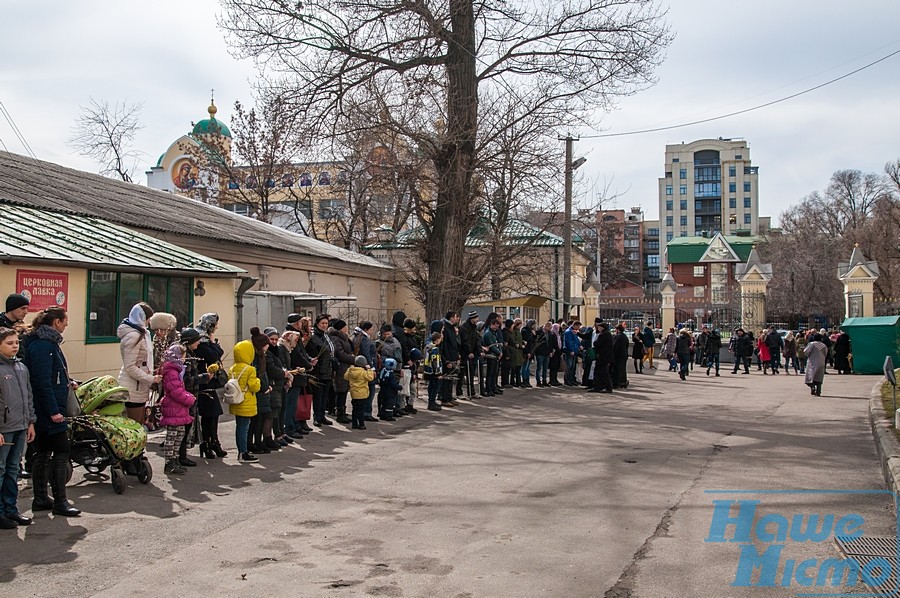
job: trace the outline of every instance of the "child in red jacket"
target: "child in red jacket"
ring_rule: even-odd
[[[194,421],[190,413],[190,408],[194,403],[196,399],[185,387],[183,378],[185,370],[185,349],[183,345],[177,343],[172,345],[165,351],[162,369],[162,383],[163,397],[160,403],[161,418],[159,423],[166,428],[166,437],[164,445],[164,455],[166,462],[164,472],[172,474],[183,474],[186,470],[178,461],[176,452],[181,443],[186,426]]]

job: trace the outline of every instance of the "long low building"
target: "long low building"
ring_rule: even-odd
[[[146,300],[157,310],[176,314],[179,326],[194,323],[203,312],[214,311],[222,316],[219,334],[222,344],[229,349],[237,339],[248,337],[250,326],[283,325],[287,310],[308,313],[323,310],[352,322],[365,318],[377,322],[388,318],[391,309],[421,310],[413,305],[398,305],[393,297],[409,295],[397,291],[391,266],[372,258],[184,197],[0,151],[0,213],[8,225],[0,245],[0,294],[25,290],[32,295],[33,312],[50,303],[65,306],[70,316],[65,349],[73,377],[85,377],[117,370],[120,364],[115,328],[136,301]],[[253,289],[252,310],[244,303],[245,294]]]

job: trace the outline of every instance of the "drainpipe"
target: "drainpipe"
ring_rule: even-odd
[[[235,305],[236,311],[236,335],[235,342],[242,340],[243,322],[242,310],[244,306],[243,301],[244,294],[254,286],[258,282],[258,278],[250,277],[242,277],[239,287],[236,293],[236,301]]]

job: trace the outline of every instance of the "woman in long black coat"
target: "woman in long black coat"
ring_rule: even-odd
[[[640,327],[636,325],[632,338],[632,357],[634,365],[635,373],[639,374],[643,372],[644,344],[642,331]]]

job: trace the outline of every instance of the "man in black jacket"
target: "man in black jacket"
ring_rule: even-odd
[[[735,360],[734,368],[731,374],[737,374],[742,362],[744,369],[743,374],[749,374],[749,369],[750,361],[752,357],[754,348],[752,340],[745,332],[742,328],[738,328],[736,333],[737,337],[734,350]]]
[[[460,376],[460,336],[456,329],[460,319],[459,313],[449,310],[442,321],[442,333],[443,339],[440,345],[442,364],[444,371],[444,377],[441,382],[440,393],[442,406],[455,406],[459,404],[452,397],[454,378]]]
[[[477,328],[478,313],[473,311],[468,314],[467,320],[459,327],[461,367],[461,373],[465,378],[467,394],[467,399],[480,398],[476,394],[474,380],[479,370],[479,359],[481,352],[481,334]]]
[[[590,392],[612,393],[612,382],[610,374],[610,367],[614,360],[613,338],[609,330],[609,325],[604,322],[600,322],[598,326],[599,330],[593,345],[595,354],[594,359],[594,366],[593,387]]]
[[[707,370],[705,375],[709,376],[711,369],[715,363],[715,375],[720,376],[719,370],[720,364],[720,350],[722,347],[722,341],[721,336],[717,328],[713,328],[708,337],[705,346]]]

